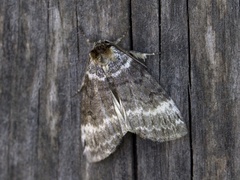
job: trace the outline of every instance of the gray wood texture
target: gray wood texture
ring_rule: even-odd
[[[240,80],[239,76],[240,66],[240,20],[239,1],[208,1],[202,2],[190,1],[189,6],[190,52],[191,57],[190,61],[191,77],[191,132],[192,138],[193,177],[198,177],[198,179],[239,179],[240,171],[240,110]]]
[[[238,0],[229,1],[219,0],[208,1],[180,0],[161,0],[91,1],[87,0],[49,1],[0,0],[0,157],[0,179],[6,180],[59,179],[94,179],[132,179],[136,180],[151,179],[195,180],[210,179],[240,179],[240,80],[239,76],[240,66],[240,5]],[[165,143],[158,143],[142,139],[130,133],[125,136],[117,150],[105,160],[98,163],[87,163],[82,153],[80,126],[80,98],[74,95],[80,86],[86,65],[88,53],[91,48],[86,41],[86,37],[93,41],[101,39],[115,40],[127,32],[126,38],[121,42],[122,48],[145,52],[160,52],[159,55],[149,57],[146,63],[149,71],[174,100],[182,113],[190,134],[178,140]],[[85,38],[81,32],[85,33]]]

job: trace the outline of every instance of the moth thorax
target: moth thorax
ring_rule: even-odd
[[[95,64],[102,65],[106,65],[111,61],[113,60],[113,53],[111,49],[111,45],[109,45],[103,42],[99,43],[98,43],[94,46],[93,50],[91,50],[89,54],[90,58]]]

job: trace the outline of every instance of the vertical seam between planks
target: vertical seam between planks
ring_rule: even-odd
[[[159,8],[158,14],[159,12],[158,16],[158,20],[159,34],[159,56],[158,54],[159,58],[159,72],[160,70],[159,74],[159,77],[158,82],[160,82],[161,78],[161,66],[162,54],[161,50],[162,46],[161,41],[161,0],[159,0],[158,3],[158,10]]]
[[[138,178],[138,165],[137,156],[138,158],[137,151],[137,142],[136,135],[134,134],[132,135],[133,141],[132,140],[133,149],[132,156],[133,162],[132,167],[133,173],[132,171],[133,179],[133,180],[137,180]],[[129,21],[130,27],[129,25],[130,29],[129,37],[130,39],[130,49],[133,49],[133,45],[132,40],[133,42],[132,33],[133,35],[132,22],[132,0],[130,0],[129,3],[129,19],[130,23]]]
[[[189,117],[189,136],[190,154],[190,171],[191,179],[193,179],[193,174],[194,176],[193,169],[193,152],[192,135],[192,114],[191,109],[192,111],[191,100],[191,83],[192,79],[191,72],[192,68],[191,59],[190,40],[190,31],[189,8],[189,0],[186,0],[186,5],[187,19],[188,41],[188,57],[189,67],[188,74],[189,78],[188,93],[188,99]]]

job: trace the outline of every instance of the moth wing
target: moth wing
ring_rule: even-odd
[[[82,143],[84,147],[84,153],[89,162],[96,162],[101,160],[109,156],[114,151],[124,135],[124,132],[122,132],[121,125],[114,109],[112,93],[110,89],[109,90],[109,85],[104,76],[102,70],[96,67],[91,63],[89,69],[86,73],[81,91],[81,135]]]
[[[180,112],[173,101],[165,92],[158,82],[154,80],[151,76],[142,65],[137,62],[132,58],[124,53],[116,49],[117,56],[121,59],[128,59],[124,61],[126,62],[117,74],[113,74],[114,78],[114,82],[117,87],[118,96],[122,103],[125,110],[128,131],[138,134],[140,137],[149,139],[160,142],[173,140],[181,137],[187,134],[187,129],[185,124],[182,120]]]

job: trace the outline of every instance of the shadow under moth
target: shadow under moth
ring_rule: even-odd
[[[148,54],[124,50],[117,45],[120,39],[115,42],[106,41],[99,41],[95,43],[93,48],[89,54],[89,60],[80,93],[81,93],[81,137],[84,150],[84,154],[89,162],[95,162],[103,160],[115,151],[124,135],[128,132],[134,133],[144,138],[159,142],[174,140],[187,134],[187,128],[178,109],[171,98],[165,92],[156,80],[155,81],[146,70],[145,65],[141,63],[140,59],[145,60]]]

